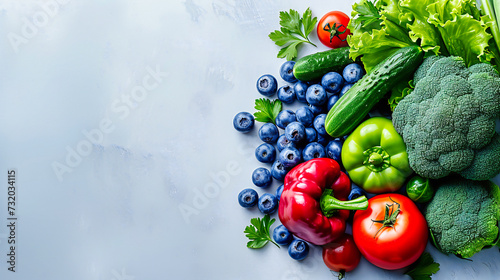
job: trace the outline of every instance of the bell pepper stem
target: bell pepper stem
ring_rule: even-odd
[[[339,210],[363,210],[367,209],[368,205],[368,200],[365,196],[361,196],[355,199],[351,200],[342,201],[338,199],[333,196],[333,189],[326,189],[323,193],[320,199],[320,204],[321,210],[326,217],[332,217]]]
[[[363,152],[363,158],[364,156],[363,165],[365,166],[372,171],[377,172],[381,172],[390,166],[390,156],[383,148],[379,146],[375,146],[367,149]]]
[[[383,163],[383,159],[381,155],[377,153],[372,153],[369,158],[369,163],[373,165],[378,166]]]

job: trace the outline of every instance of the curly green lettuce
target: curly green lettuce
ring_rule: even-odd
[[[490,28],[492,21],[489,16],[481,16],[474,0],[376,0],[372,2],[368,0],[362,0],[353,5],[352,17],[348,27],[352,33],[347,39],[350,47],[350,55],[352,59],[360,58],[367,72],[387,57],[391,55],[400,48],[412,45],[419,45],[427,56],[432,55],[458,56],[463,58],[466,65],[470,66],[480,62],[489,62],[495,65],[500,57],[497,47],[490,32]],[[401,82],[401,86],[396,86],[391,94],[396,101],[403,96],[408,80]]]

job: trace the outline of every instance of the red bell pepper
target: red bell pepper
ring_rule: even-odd
[[[287,173],[285,178],[284,187],[279,204],[279,217],[282,224],[297,237],[316,245],[323,245],[332,242],[343,234],[346,228],[346,221],[349,216],[349,210],[365,210],[368,206],[368,201],[366,197],[362,196],[350,201],[347,200],[351,187],[351,182],[347,175],[341,171],[338,163],[334,160],[327,158],[316,158],[300,164]]]

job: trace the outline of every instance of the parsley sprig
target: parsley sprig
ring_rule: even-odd
[[[375,29],[379,29],[382,21],[379,9],[372,2],[368,1],[364,1],[362,2],[356,3],[352,6],[357,16],[352,18],[351,24],[357,29],[361,29],[362,28],[368,30]]]
[[[434,274],[440,270],[440,266],[438,262],[437,264],[432,257],[429,252],[424,252],[416,262],[410,266],[409,271],[404,273],[408,275],[414,280],[430,280],[432,274]]]
[[[251,218],[251,225],[247,226],[244,231],[245,235],[251,240],[247,244],[247,248],[258,249],[264,247],[270,240],[274,244],[279,248],[279,245],[273,241],[270,235],[270,229],[271,225],[275,222],[275,219],[270,219],[270,217],[267,213],[263,218]]]
[[[291,8],[289,12],[283,11],[280,12],[280,22],[281,28],[270,33],[269,38],[274,41],[276,45],[282,47],[278,53],[277,58],[285,58],[290,61],[297,57],[297,47],[302,43],[308,43],[314,46],[317,46],[311,42],[308,37],[315,27],[317,22],[317,17],[312,18],[312,11],[308,8],[301,17],[299,13]]]
[[[282,104],[280,100],[278,99],[272,101],[266,98],[255,99],[255,106],[254,108],[259,111],[254,113],[255,120],[266,123],[266,122],[270,122],[275,124],[275,120],[277,116],[282,109]]]

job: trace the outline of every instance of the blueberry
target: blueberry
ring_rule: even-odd
[[[282,102],[286,104],[290,104],[294,102],[295,98],[295,93],[292,86],[288,85],[284,85],[279,88],[277,92],[278,99]]]
[[[283,246],[291,243],[293,239],[293,236],[284,225],[278,225],[273,231],[273,238],[276,243]]]
[[[277,127],[274,124],[270,123],[264,123],[259,130],[259,138],[263,141],[268,143],[272,143],[276,142],[279,136],[279,131]]]
[[[317,131],[313,127],[309,127],[305,129],[306,131],[306,142],[308,143],[315,142],[317,139]]]
[[[262,188],[266,188],[270,186],[272,182],[272,177],[271,172],[267,169],[263,167],[258,167],[260,168],[255,169],[252,175],[252,180],[255,185]]]
[[[351,183],[351,190],[348,196],[348,200],[352,200],[362,196],[368,197],[366,192],[361,188],[353,183]],[[353,218],[356,211],[350,211],[348,220],[346,221],[351,224],[352,224]]]
[[[296,121],[291,123],[286,126],[284,134],[288,140],[293,141],[291,142],[297,143],[303,140],[306,136],[305,132],[305,128],[303,124],[299,122]]]
[[[331,97],[330,95],[327,106],[328,111],[330,111],[333,106],[339,99],[339,96],[337,95],[332,95]]]
[[[307,161],[316,158],[324,158],[326,155],[325,149],[323,145],[322,145],[317,142],[314,142],[307,144],[303,151],[302,152],[302,157],[304,161]]]
[[[234,117],[233,121],[233,125],[236,130],[243,133],[246,133],[252,130],[254,126],[255,121],[253,115],[247,112],[240,112]]]
[[[294,143],[287,139],[285,135],[284,134],[280,136],[277,141],[277,150],[281,152],[284,148],[289,147],[295,147],[295,143]]]
[[[238,196],[238,200],[239,204],[243,207],[248,208],[252,207],[256,205],[258,201],[258,194],[255,190],[248,188],[241,191]]]
[[[275,212],[277,210],[278,206],[278,202],[277,198],[273,194],[265,193],[259,198],[258,205],[259,210],[264,214],[271,214]]]
[[[287,82],[293,83],[297,81],[293,73],[293,68],[295,64],[295,61],[287,61],[281,65],[280,70],[280,75],[283,80]]]
[[[275,94],[276,93],[278,84],[276,78],[271,75],[267,74],[262,76],[258,79],[256,84],[258,92],[265,96],[271,96]]]
[[[273,178],[279,181],[283,181],[289,169],[283,166],[283,164],[278,160],[276,160],[273,164],[271,168],[271,173]]]
[[[255,151],[255,155],[258,161],[265,163],[273,163],[276,158],[276,151],[275,147],[271,144],[267,143],[263,143],[257,147]]]
[[[309,108],[313,114],[314,116],[324,113],[326,113],[326,108],[322,105],[318,106],[309,104]]]
[[[304,240],[298,239],[294,239],[290,244],[288,248],[288,252],[291,258],[295,259],[296,260],[302,260],[306,258],[309,252],[309,245]]]
[[[304,147],[301,145],[297,147],[295,147],[298,151],[301,156],[302,159],[302,154]],[[301,144],[306,145],[307,143],[302,142]],[[279,153],[278,156],[279,158]]]
[[[361,188],[358,186],[352,183],[351,186],[351,190],[348,197],[348,200],[352,200],[357,198],[361,196],[367,196],[366,192]]]
[[[331,141],[327,144],[325,148],[326,150],[326,156],[336,161],[340,164],[341,162],[341,154],[343,141],[339,138],[335,138],[335,139]]]
[[[282,163],[285,168],[291,168],[295,166],[300,163],[302,159],[301,154],[299,150],[295,148],[288,147],[288,148],[283,149],[280,153],[278,157],[278,160]]]
[[[298,81],[298,82],[294,84],[294,91],[296,95],[296,99],[300,102],[305,103],[307,103],[306,97],[306,93],[308,88],[308,84],[302,81]]]
[[[293,111],[289,110],[283,110],[279,112],[276,118],[276,124],[279,128],[284,129],[290,123],[296,121],[296,115]]]
[[[317,116],[316,116],[314,120],[313,125],[319,135],[325,136],[328,135],[326,131],[325,126],[326,114],[321,114]]]
[[[346,83],[348,83],[352,84],[356,82],[360,79],[361,79],[364,74],[364,72],[362,68],[359,64],[355,63],[351,63],[346,66],[345,67],[343,71],[343,77]]]
[[[328,97],[326,92],[324,88],[319,84],[315,84],[308,87],[308,88],[306,92],[306,99],[309,104],[313,105],[318,106],[322,105],[326,103]]]
[[[340,91],[344,82],[344,80],[340,74],[336,72],[329,72],[322,77],[321,84],[325,89],[328,92],[332,93],[336,93]]]
[[[332,139],[332,137],[327,134],[328,135],[322,135],[318,133],[317,140],[317,142],[324,146],[326,146]]]
[[[305,107],[298,108],[295,113],[296,119],[298,121],[304,125],[305,127],[309,127],[312,126],[314,118],[314,114],[313,113],[309,108],[304,106]]]
[[[284,188],[284,184],[283,184],[279,186],[276,191],[276,196],[278,200],[279,201]]]
[[[353,85],[354,84],[345,84],[342,89],[339,95],[339,98],[343,96]]]

